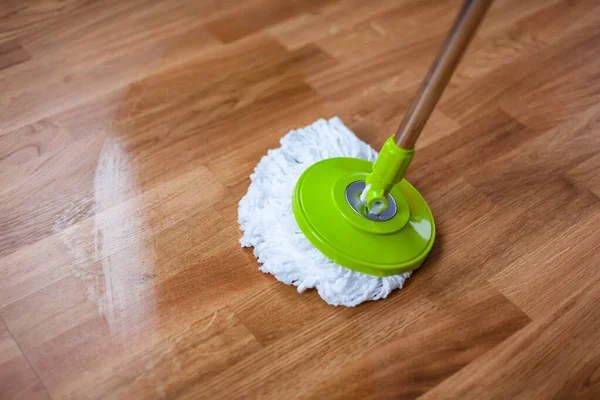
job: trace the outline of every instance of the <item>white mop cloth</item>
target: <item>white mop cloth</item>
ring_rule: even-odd
[[[380,278],[353,271],[333,263],[309,242],[296,223],[292,209],[292,200],[295,184],[305,169],[320,160],[340,156],[358,158],[374,161],[377,154],[371,147],[356,137],[338,117],[328,120],[320,120],[305,128],[292,131],[282,138],[280,148],[269,150],[255,168],[248,191],[239,203],[238,218],[243,234],[240,243],[245,247],[254,247],[254,254],[262,265],[259,270],[273,275],[283,283],[297,286],[298,293],[310,288],[316,288],[321,298],[331,305],[355,306],[365,301],[386,298],[392,290],[402,287],[410,273]]]

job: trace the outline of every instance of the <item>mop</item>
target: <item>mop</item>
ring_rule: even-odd
[[[256,166],[247,193],[239,202],[238,219],[243,235],[239,242],[245,247],[253,247],[262,272],[270,274],[283,283],[296,286],[299,293],[314,288],[325,302],[334,306],[356,306],[366,301],[383,299],[396,289],[401,289],[413,271],[422,265],[434,245],[435,225],[431,211],[424,198],[404,177],[413,157],[415,143],[491,3],[491,0],[466,0],[396,134],[388,138],[379,154],[347,128],[339,118],[321,119],[308,126],[291,131],[280,140],[280,148],[269,150]]]

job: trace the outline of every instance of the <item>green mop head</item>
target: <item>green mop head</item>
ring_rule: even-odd
[[[314,287],[323,300],[332,305],[355,306],[363,302],[385,298],[395,289],[400,289],[411,272],[382,277],[364,274],[335,264],[314,247],[301,231],[294,216],[292,205],[295,185],[302,174],[307,168],[321,160],[338,157],[350,157],[374,162],[378,155],[371,147],[356,137],[338,117],[327,120],[320,120],[305,128],[291,131],[281,139],[281,147],[268,151],[255,168],[248,191],[239,204],[238,219],[243,235],[240,242],[245,247],[254,247],[254,254],[262,265],[259,270],[270,274],[283,283],[296,286],[299,293]]]

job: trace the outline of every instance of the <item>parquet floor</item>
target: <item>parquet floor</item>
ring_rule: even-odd
[[[397,125],[462,2],[456,0],[103,0],[3,0],[0,5],[0,399],[235,399],[381,399],[503,399],[600,399],[600,3],[596,0],[499,0],[494,4],[421,137],[408,178],[429,201],[440,231],[431,256],[404,288],[387,299],[351,309],[329,307],[313,292],[301,294],[259,272],[253,255],[238,245],[237,204],[260,157],[290,130],[336,114],[363,139],[378,149]]]

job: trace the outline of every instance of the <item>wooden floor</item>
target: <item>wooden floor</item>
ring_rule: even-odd
[[[600,3],[596,0],[497,0],[422,135],[408,177],[429,201],[440,231],[430,257],[404,288],[387,299],[351,309],[327,306],[313,291],[301,294],[258,271],[252,252],[238,245],[237,206],[257,162],[288,131],[337,114],[360,137],[376,148],[394,131],[462,2],[431,0],[1,0],[0,9],[0,399],[236,399],[395,399],[420,397],[424,399],[599,399],[600,387]]]

